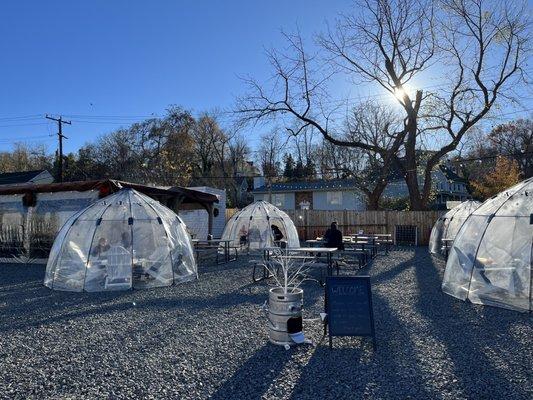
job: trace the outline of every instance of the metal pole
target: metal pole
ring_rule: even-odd
[[[63,182],[63,147],[62,122],[62,118],[60,117],[58,122],[59,134],[58,132],[59,142],[59,161],[58,165],[59,169],[59,182]]]
[[[58,170],[59,168],[58,175],[58,181],[61,182],[63,181],[63,138],[68,139],[67,137],[62,134],[62,125],[67,124],[71,125],[71,121],[67,121],[63,120],[61,116],[58,118],[54,118],[46,115],[46,119],[52,120],[58,122],[58,133],[57,133],[59,141],[59,147]]]

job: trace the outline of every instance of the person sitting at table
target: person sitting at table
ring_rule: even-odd
[[[239,232],[239,236],[240,244],[241,247],[246,245],[248,240],[248,233],[245,226],[243,225],[240,230]]]
[[[337,222],[333,221],[330,227],[325,233],[323,238],[325,247],[336,248],[340,250],[344,250],[343,237],[342,233],[337,227]]]
[[[100,258],[110,249],[110,245],[105,237],[101,237],[98,241],[98,243],[93,249],[91,253],[91,255]]]
[[[271,226],[273,237],[275,242],[277,242],[281,241],[284,237],[284,236],[279,227],[273,224]]]

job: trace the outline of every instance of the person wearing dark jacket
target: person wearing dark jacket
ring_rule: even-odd
[[[325,247],[330,247],[337,248],[340,250],[344,250],[342,231],[338,230],[336,222],[332,222],[330,228],[326,232],[324,236]]]
[[[271,226],[274,241],[278,242],[282,240],[284,237],[284,236],[279,227],[273,224]]]

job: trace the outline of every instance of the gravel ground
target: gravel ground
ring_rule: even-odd
[[[380,256],[367,271],[372,277],[375,321],[378,349],[373,353],[370,341],[357,338],[335,338],[335,349],[329,350],[326,339],[320,342],[322,329],[317,323],[305,323],[305,335],[320,343],[315,347],[304,345],[288,351],[268,343],[265,318],[259,309],[267,297],[267,286],[250,284],[251,270],[244,261],[223,266],[201,267],[199,281],[169,288],[115,293],[65,293],[52,291],[42,286],[43,266],[0,265],[0,398],[81,399],[90,398],[129,399],[133,398],[230,399],[370,398],[374,399],[409,398],[432,399],[532,399],[533,335],[531,315],[459,302],[439,290],[444,264],[429,257],[426,248],[393,250],[389,256]],[[305,283],[305,317],[313,317],[324,308],[322,291],[315,283]]]

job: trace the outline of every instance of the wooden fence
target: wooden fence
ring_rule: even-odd
[[[336,221],[341,231],[345,234],[356,233],[361,229],[366,233],[390,233],[394,235],[397,226],[402,225],[409,225],[418,227],[418,245],[428,245],[430,233],[435,222],[442,212],[436,211],[370,211],[358,212],[350,210],[336,211],[310,210],[291,210],[286,211],[296,225],[301,240],[305,240],[321,236],[330,225],[332,221]],[[239,210],[236,209],[226,209],[226,221]]]

